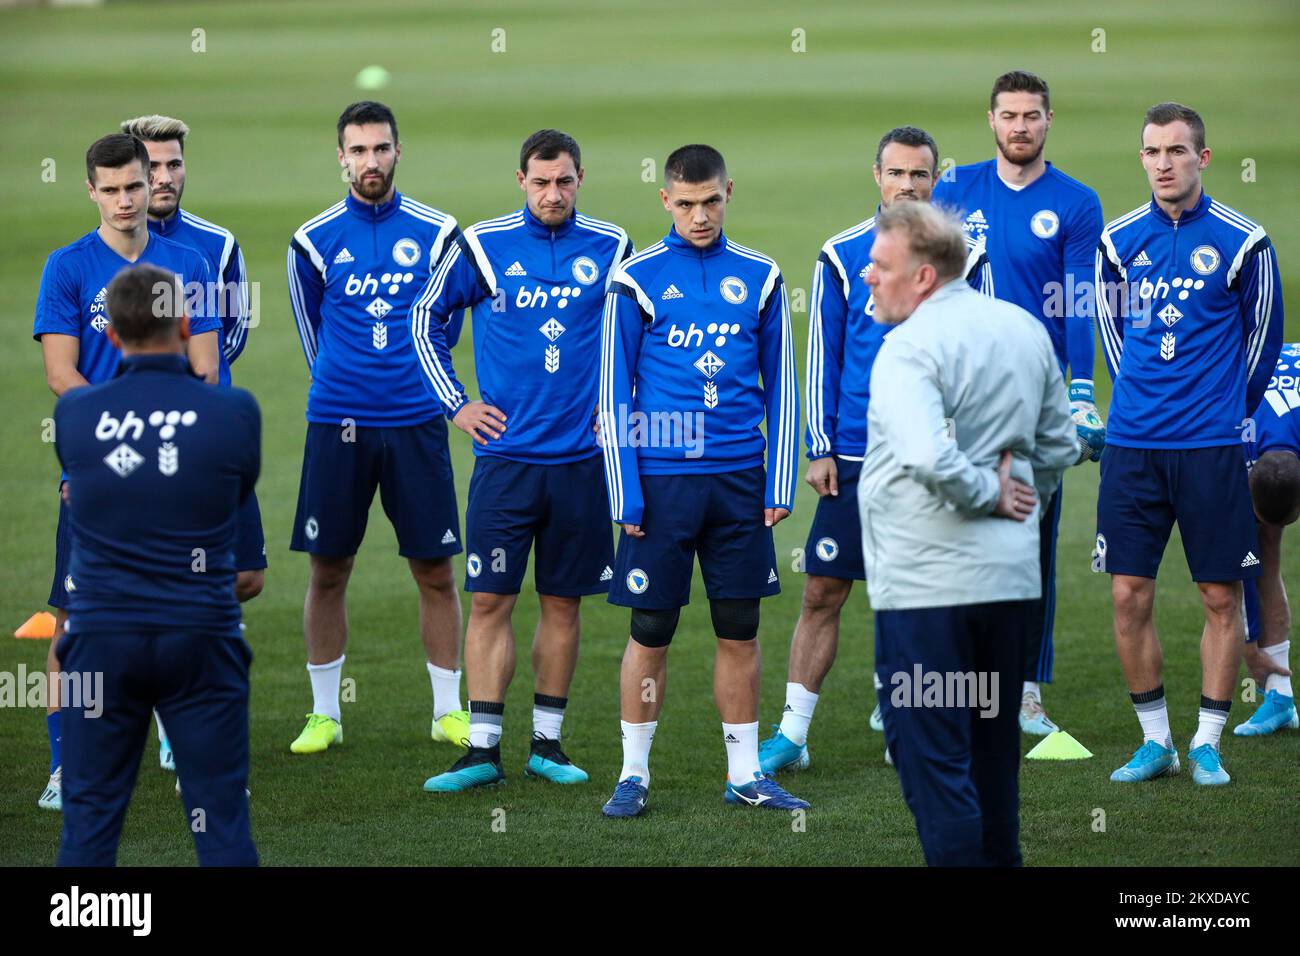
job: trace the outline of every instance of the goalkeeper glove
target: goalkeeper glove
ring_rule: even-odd
[[[1105,445],[1106,435],[1106,427],[1097,411],[1094,400],[1093,381],[1085,379],[1075,379],[1070,382],[1068,391],[1072,419],[1076,427],[1078,441],[1080,446],[1080,456],[1075,464],[1080,464],[1086,460],[1099,461]]]

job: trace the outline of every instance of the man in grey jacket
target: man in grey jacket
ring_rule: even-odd
[[[978,294],[961,277],[967,250],[957,221],[926,204],[901,204],[881,212],[871,256],[876,321],[898,326],[887,335],[872,372],[867,451],[858,491],[868,589],[875,616],[876,665],[887,741],[929,865],[1019,865],[1018,706],[1024,642],[1035,625],[1034,602],[1041,595],[1038,512],[1080,453],[1065,390],[1049,338],[1041,323],[1015,305]]]

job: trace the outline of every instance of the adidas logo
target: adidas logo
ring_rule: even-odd
[[[977,209],[967,217],[967,221],[973,224],[987,224],[987,221],[981,209]]]
[[[769,584],[777,582],[779,580],[777,575],[774,569],[770,569],[769,578],[768,576],[767,582]]]
[[[606,582],[611,580],[613,575],[611,568],[607,565],[602,572],[599,579],[602,582]]]
[[[665,301],[675,299],[679,299],[685,296],[671,283],[661,296],[661,300]]]
[[[512,277],[526,276],[528,274],[517,259],[506,271],[505,274]]]
[[[1240,565],[1242,568],[1259,565],[1260,561],[1252,552],[1248,552],[1247,556],[1243,560]]]
[[[724,743],[739,743],[738,738],[734,735],[728,732],[724,738]]]
[[[340,264],[351,263],[355,261],[354,257],[350,253],[345,246],[339,252],[333,260],[333,264]]]
[[[788,712],[792,712],[792,708],[788,703],[784,706],[783,711],[783,713]]]
[[[448,528],[441,540],[441,543],[446,544],[455,543],[457,539],[454,533]]]
[[[1130,262],[1130,267],[1152,266],[1152,262],[1144,249]]]

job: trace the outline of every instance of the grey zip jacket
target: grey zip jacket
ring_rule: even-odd
[[[868,589],[873,610],[897,610],[1040,598],[1039,517],[1067,468],[1078,460],[1079,448],[1061,372],[1048,335],[1040,321],[1018,306],[977,293],[961,278],[942,286],[886,337],[872,368],[868,414],[868,447],[857,491]],[[1003,449],[1013,453],[1012,476],[1036,488],[1039,505],[1023,523],[992,514],[1000,491],[996,470]]]

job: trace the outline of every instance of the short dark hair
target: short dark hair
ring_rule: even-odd
[[[349,105],[340,115],[337,124],[338,146],[342,149],[344,129],[350,125],[362,125],[374,123],[387,123],[392,131],[394,143],[400,142],[397,123],[394,114],[387,106],[376,101],[360,101]]]
[[[669,155],[664,166],[664,182],[703,183],[716,179],[725,183],[728,176],[725,161],[721,153],[713,147],[702,144],[690,144],[678,148]]]
[[[95,169],[99,167],[116,169],[123,167],[134,161],[139,161],[147,177],[150,167],[149,153],[145,144],[137,137],[126,133],[113,133],[96,140],[88,149],[86,155],[87,180],[95,184]]]
[[[181,317],[185,314],[181,287],[177,275],[164,268],[152,264],[142,263],[126,267],[119,272],[108,285],[106,295],[106,309],[110,323],[125,344],[143,344],[166,339],[172,334]]]
[[[1003,92],[1027,92],[1041,95],[1045,112],[1050,111],[1050,96],[1047,82],[1036,74],[1026,71],[1014,70],[1003,74],[995,80],[990,96],[990,111],[996,110],[996,103],[998,95]]]
[[[1295,453],[1285,450],[1268,451],[1258,459],[1250,470],[1249,483],[1255,511],[1258,518],[1266,524],[1282,526],[1293,523],[1300,515],[1300,460]]]
[[[555,160],[562,154],[566,153],[571,156],[576,169],[581,169],[581,153],[578,143],[569,135],[559,130],[547,128],[536,131],[525,140],[520,151],[520,171],[526,173],[529,160],[534,156],[544,161]]]
[[[903,126],[892,129],[883,136],[878,144],[875,156],[875,167],[880,168],[884,148],[891,143],[898,143],[902,145],[914,147],[928,147],[932,154],[932,171],[937,169],[939,161],[937,145],[932,136],[924,130],[913,126]]]
[[[1194,109],[1175,102],[1163,102],[1150,107],[1146,112],[1143,123],[1143,131],[1147,125],[1165,126],[1178,121],[1186,122],[1192,134],[1193,144],[1198,153],[1205,148],[1205,127],[1202,118]]]

